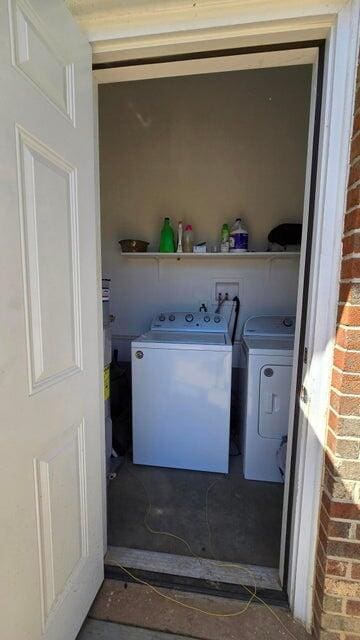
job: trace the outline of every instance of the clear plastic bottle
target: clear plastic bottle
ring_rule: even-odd
[[[187,226],[186,224],[185,230],[183,234],[182,248],[184,253],[192,253],[193,249],[194,240],[193,235],[193,231],[192,226],[188,224]]]

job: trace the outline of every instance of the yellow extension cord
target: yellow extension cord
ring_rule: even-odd
[[[147,587],[158,596],[182,607],[208,616],[220,618],[230,618],[239,616],[245,613],[254,599],[261,603],[271,614],[277,621],[280,625],[293,640],[298,640],[282,621],[269,605],[261,598],[256,594],[256,584],[254,580],[254,591],[245,585],[239,585],[248,592],[250,596],[248,601],[242,609],[227,613],[210,611],[188,604],[168,595],[163,593],[148,582],[136,576],[129,570],[116,561],[112,561],[134,580],[139,583]],[[146,528],[151,534],[167,536],[179,541],[184,544],[192,556],[200,561],[205,559],[193,552],[191,546],[188,541],[177,535],[170,532],[157,530],[153,529],[148,521],[152,507],[151,501],[146,487],[142,480],[132,471],[128,467],[126,458],[125,467],[128,473],[133,476],[142,487],[147,499],[148,506],[144,518],[144,524]],[[216,561],[212,548],[211,532],[208,515],[208,500],[211,489],[218,483],[224,479],[219,478],[212,482],[207,488],[205,504],[205,518],[208,531],[209,543],[210,552],[218,566],[225,567],[240,568],[236,563]],[[241,566],[241,570],[246,572],[254,579],[252,572]]]

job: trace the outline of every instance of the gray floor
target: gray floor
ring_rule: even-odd
[[[231,458],[231,470],[228,476],[219,474],[133,465],[129,460],[121,467],[116,478],[110,482],[108,500],[108,544],[111,545],[186,555],[191,553],[184,543],[169,536],[149,533],[144,522],[150,499],[151,505],[148,522],[153,529],[169,532],[185,539],[194,554],[207,558],[273,567],[278,567],[283,487],[279,484],[243,480],[240,458]],[[206,523],[205,508],[207,489],[216,480],[208,495],[208,518],[211,537]]]
[[[97,620],[87,619],[79,635],[78,634],[77,640],[187,640],[184,636],[169,634],[125,625]]]

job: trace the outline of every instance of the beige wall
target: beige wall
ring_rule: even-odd
[[[213,278],[235,276],[241,278],[241,322],[252,313],[290,312],[295,309],[297,274],[297,264],[292,262],[269,264],[263,261],[226,263],[214,259],[201,266],[196,262],[165,265],[160,278],[156,265],[149,261],[127,261],[119,255],[118,240],[127,236],[151,241],[150,250],[157,250],[163,216],[170,216],[175,226],[178,219],[192,224],[197,240],[207,240],[210,246],[218,240],[222,223],[241,215],[248,229],[250,249],[259,250],[267,247],[267,233],[280,222],[301,221],[303,200],[311,71],[309,67],[289,67],[113,84],[100,86],[100,151],[103,263],[104,276],[112,278],[113,291],[112,306],[117,318],[113,332],[118,335],[135,335],[147,328],[152,315],[161,308],[196,308],[200,300],[210,303]]]

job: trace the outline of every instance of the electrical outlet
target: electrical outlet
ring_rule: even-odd
[[[240,298],[241,290],[241,280],[229,278],[230,279],[214,279],[213,282],[212,292],[213,304],[217,303],[219,299],[219,294],[221,295],[221,299],[224,300],[226,297],[226,293],[229,302],[232,303],[234,297],[236,296]],[[223,303],[227,305],[227,300]]]

